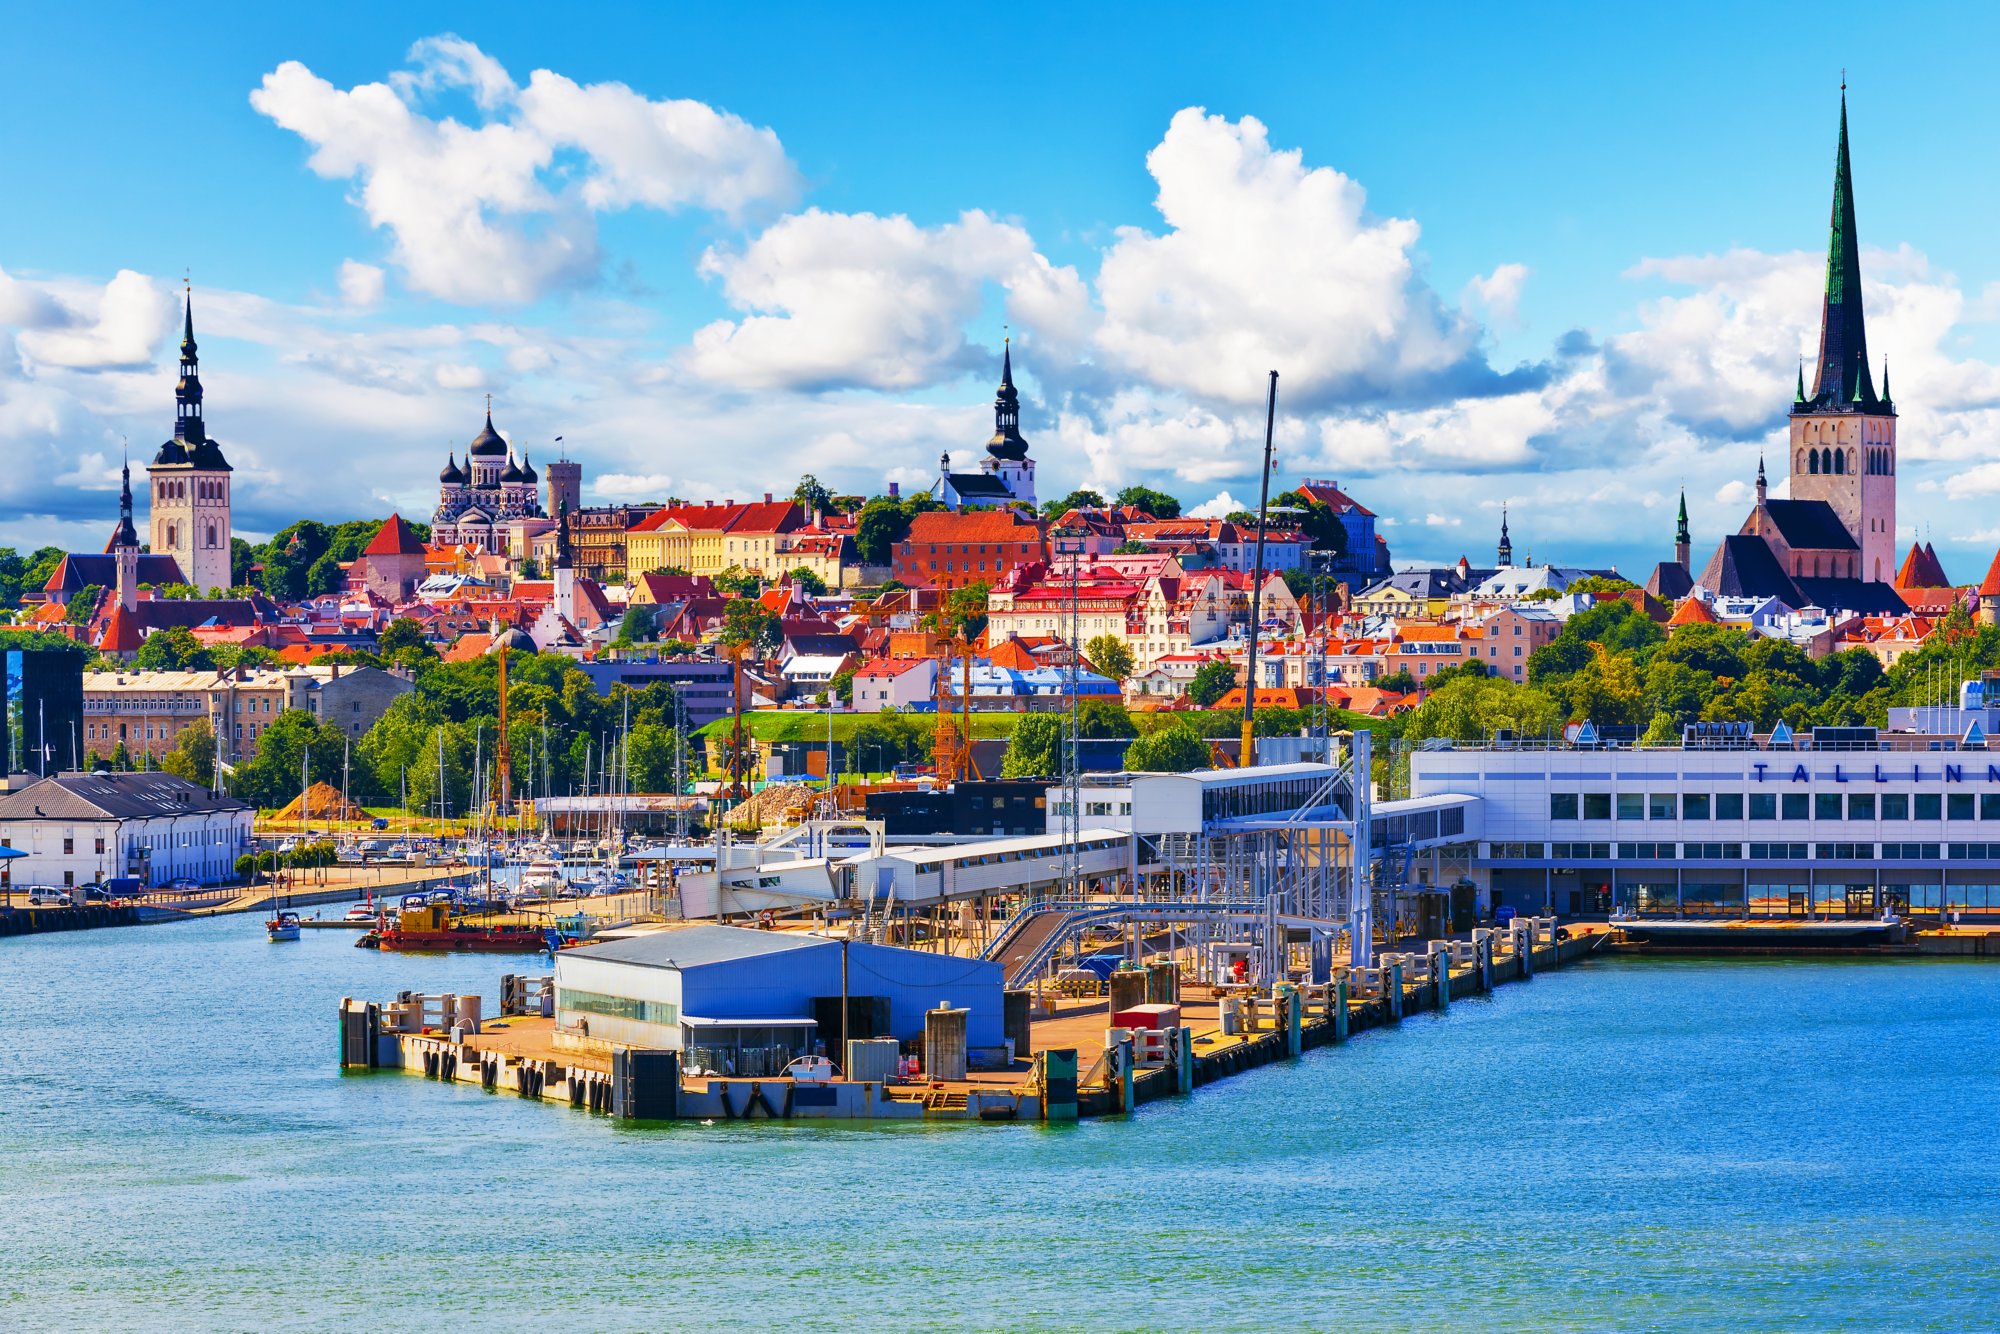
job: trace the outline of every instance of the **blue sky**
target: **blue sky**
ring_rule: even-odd
[[[547,7],[360,6],[301,14],[274,8],[18,10],[0,71],[14,188],[0,226],[0,444],[27,464],[0,478],[0,542],[100,541],[122,438],[142,461],[171,424],[173,292],[193,272],[212,427],[240,466],[239,526],[428,509],[444,450],[474,432],[484,393],[515,443],[542,453],[565,435],[597,499],[783,492],[806,469],[852,491],[921,483],[945,448],[968,460],[983,439],[1000,324],[1016,328],[1043,491],[1144,480],[1197,503],[1253,490],[1257,394],[1272,365],[1284,375],[1282,468],[1338,478],[1386,518],[1399,561],[1485,552],[1503,500],[1536,557],[1640,570],[1665,553],[1675,489],[1686,485],[1699,548],[1739,522],[1758,448],[1779,437],[1795,357],[1813,339],[1841,68],[1847,66],[1873,351],[1892,357],[1903,432],[1902,527],[1931,536],[1954,577],[1976,578],[2000,535],[1987,517],[2000,467],[1986,462],[2000,389],[1992,324],[1995,102],[1984,60],[2000,23],[1988,9],[1600,7],[1085,7],[601,7],[554,22]]]

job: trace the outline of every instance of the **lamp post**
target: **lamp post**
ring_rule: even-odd
[[[1066,894],[1074,901],[1082,898],[1080,879],[1080,802],[1081,780],[1080,738],[1080,696],[1081,638],[1080,593],[1081,564],[1089,531],[1084,527],[1064,527],[1053,534],[1055,554],[1067,557],[1067,590],[1068,692],[1067,742],[1063,772],[1064,788],[1064,877]]]

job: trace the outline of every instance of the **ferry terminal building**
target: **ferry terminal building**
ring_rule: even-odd
[[[1681,747],[1661,748],[1603,741],[1586,725],[1569,742],[1434,743],[1409,755],[1412,796],[1475,795],[1481,808],[1481,836],[1463,866],[1487,907],[1591,917],[1613,913],[1743,916],[1872,916],[1885,911],[2000,913],[2000,752],[1987,749],[1986,726],[1976,717],[1959,734],[1842,728],[1795,734],[1781,725],[1770,734],[1754,735],[1745,724],[1691,728]]]

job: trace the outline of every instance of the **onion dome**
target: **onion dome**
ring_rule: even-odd
[[[508,454],[508,447],[505,441],[495,429],[492,423],[489,405],[483,429],[469,445],[468,458],[483,457],[500,457]]]
[[[529,653],[534,653],[538,651],[534,641],[524,632],[517,628],[511,626],[498,632],[493,638],[487,649],[489,655],[496,654],[504,650]]]
[[[538,475],[532,466],[530,456],[524,454],[520,470],[521,480],[527,483],[537,483]]]
[[[465,473],[456,465],[455,450],[448,458],[447,467],[440,472],[439,479],[442,485],[464,484],[466,478]]]
[[[510,450],[507,455],[507,462],[499,477],[500,482],[504,484],[519,483],[522,479],[522,473]]]

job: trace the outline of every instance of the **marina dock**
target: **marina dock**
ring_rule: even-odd
[[[1370,969],[1334,968],[1331,981],[1317,985],[1281,982],[1270,988],[1191,985],[1170,969],[1131,970],[1122,982],[1179,1020],[1170,1030],[1142,1031],[1110,1025],[1116,996],[1056,1000],[1028,1019],[1028,997],[1019,992],[1030,1052],[997,1071],[952,1071],[958,1077],[873,1080],[683,1076],[676,1050],[580,1050],[557,1031],[549,979],[506,978],[498,1018],[487,1018],[481,997],[406,993],[390,1002],[341,1002],[341,1065],[350,1070],[396,1070],[635,1120],[845,1119],[860,1120],[1055,1121],[1112,1115],[1317,1048],[1578,960],[1606,943],[1604,933],[1570,935],[1545,918],[1518,920],[1509,930],[1479,929],[1470,940],[1429,942],[1423,951],[1382,954]]]

